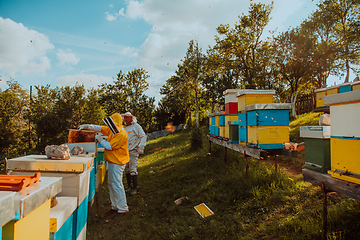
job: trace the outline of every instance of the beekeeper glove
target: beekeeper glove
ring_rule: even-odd
[[[83,124],[79,126],[79,130],[90,130],[94,131],[101,132],[101,130],[102,126],[98,125],[88,124]]]
[[[137,151],[139,155],[143,155],[144,153],[144,146],[142,146],[140,145],[137,150]]]
[[[101,135],[97,134],[95,137],[96,141],[100,143],[104,148],[108,150],[112,150],[112,148],[110,142],[109,142],[101,137]]]
[[[81,130],[85,130],[89,129],[89,125],[87,124],[83,124],[79,126],[78,129]]]
[[[100,136],[102,135],[97,134],[96,133],[95,138],[100,144],[101,142],[101,141],[105,140]]]

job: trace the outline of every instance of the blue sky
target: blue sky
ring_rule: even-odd
[[[113,79],[120,70],[127,72],[139,67],[145,69],[151,77],[148,80],[150,87],[146,94],[151,97],[156,97],[157,102],[162,97],[159,93],[160,88],[170,76],[174,75],[177,65],[185,55],[190,40],[197,39],[204,53],[209,45],[213,46],[216,33],[216,27],[222,24],[234,25],[242,13],[247,14],[251,0],[122,0],[86,0],[63,0],[59,1],[39,0],[28,1],[22,0],[0,0],[0,88],[6,88],[6,82],[10,77],[14,79],[27,89],[31,86],[48,84],[53,88],[57,86],[74,86],[75,83],[84,84],[85,88],[96,87],[103,82],[112,83]],[[274,8],[272,12],[272,19],[266,30],[285,31],[292,27],[298,26],[316,7],[317,0],[274,0]],[[331,78],[327,84],[341,83],[338,78]],[[271,3],[268,0],[254,2]]]

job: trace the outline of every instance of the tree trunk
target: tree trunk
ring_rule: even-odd
[[[296,110],[295,108],[297,96],[297,91],[295,92],[295,96],[293,92],[291,98],[292,113],[292,117],[295,117],[296,115]]]

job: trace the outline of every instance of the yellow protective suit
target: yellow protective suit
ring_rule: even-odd
[[[102,125],[101,132],[103,135],[108,136],[107,141],[110,142],[110,143],[112,150],[108,150],[104,149],[104,158],[109,162],[114,164],[123,165],[129,162],[128,139],[128,135],[124,128],[122,124],[122,118],[120,114],[119,113],[115,113],[111,115],[112,120],[114,121],[116,125],[120,132],[114,135],[108,127]]]

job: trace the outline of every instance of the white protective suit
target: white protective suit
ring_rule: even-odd
[[[131,173],[129,174],[131,175],[138,175],[137,168],[137,163],[139,155],[138,151],[140,147],[143,150],[146,145],[147,136],[142,128],[137,122],[137,118],[131,115],[133,118],[133,120],[130,125],[126,126],[125,125],[125,129],[128,134],[128,147],[129,151],[130,159],[129,163],[126,164],[125,170],[125,174]],[[126,114],[122,114],[122,116],[126,116],[127,112]]]

